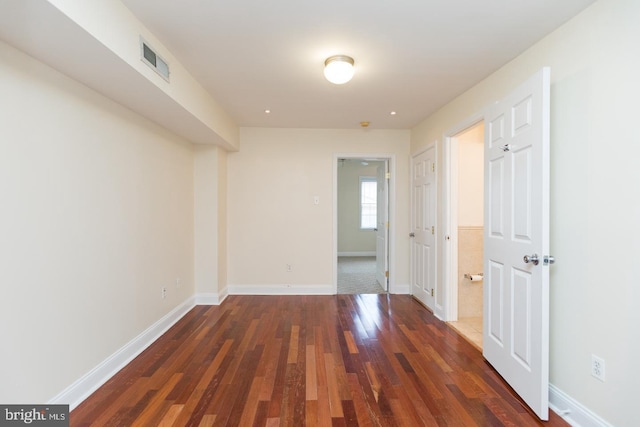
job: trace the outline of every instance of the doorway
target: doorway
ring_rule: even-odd
[[[389,288],[389,196],[389,159],[380,157],[338,157],[336,165],[336,260],[336,293],[343,294],[386,293]]]
[[[476,346],[482,350],[483,324],[483,290],[484,192],[484,122],[480,121],[448,138],[449,182],[450,215],[449,220],[451,243],[448,285],[451,297],[449,323]]]

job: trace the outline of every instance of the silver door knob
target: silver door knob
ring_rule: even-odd
[[[414,236],[415,238],[415,233],[413,232],[412,231],[409,235],[409,237],[413,238]]]
[[[555,257],[550,255],[548,255],[543,257],[543,261],[544,265],[550,265],[555,263]]]
[[[539,263],[539,259],[537,254],[532,254],[534,255],[526,255],[523,257],[523,261],[526,263],[531,263],[534,265],[538,265]]]

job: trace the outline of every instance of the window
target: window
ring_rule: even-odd
[[[375,177],[360,177],[360,229],[374,229],[377,225],[377,182]]]

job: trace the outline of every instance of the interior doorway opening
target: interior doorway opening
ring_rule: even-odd
[[[381,157],[338,157],[336,165],[336,260],[336,293],[343,294],[387,293],[389,289],[389,169],[390,159]]]
[[[476,346],[482,350],[483,326],[483,284],[484,210],[484,122],[480,121],[447,139],[450,177],[449,188],[450,213],[449,221],[451,245],[449,255],[449,272],[446,284],[450,298],[448,319],[451,325]]]

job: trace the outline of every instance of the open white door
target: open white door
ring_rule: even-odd
[[[497,104],[489,106],[485,114],[485,169],[484,302],[483,355],[542,420],[548,420],[549,322],[549,264],[554,261],[549,255],[549,167],[550,71],[545,67]]]
[[[432,145],[425,151],[412,158],[412,183],[411,246],[411,281],[412,295],[430,309],[434,310],[435,290],[435,258],[436,254],[435,241],[436,210],[435,145]]]
[[[388,290],[388,198],[388,161],[385,160],[383,164],[377,167],[377,212],[376,235],[376,279],[383,289]]]

